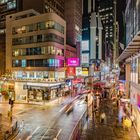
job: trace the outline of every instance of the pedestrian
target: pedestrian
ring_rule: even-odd
[[[130,116],[130,117],[132,124],[133,127],[134,125],[134,121],[135,119],[133,115]]]
[[[23,130],[24,126],[24,120],[22,120],[20,124],[20,132]]]
[[[103,113],[101,113],[100,120],[101,123],[106,123],[106,115],[103,111]]]

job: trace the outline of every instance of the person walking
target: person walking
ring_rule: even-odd
[[[103,113],[101,113],[100,118],[100,122],[105,124],[106,122],[106,115],[103,111]]]
[[[130,116],[130,117],[132,124],[133,127],[134,125],[134,121],[135,119],[133,115]]]

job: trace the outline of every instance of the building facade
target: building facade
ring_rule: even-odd
[[[81,38],[81,34],[82,18],[82,13],[81,15],[82,9],[81,10],[82,4],[83,3],[79,0],[74,1],[56,0],[14,0],[1,0],[0,3],[0,39],[1,37],[0,44],[0,62],[1,66],[0,73],[1,74],[5,73],[5,68],[6,68],[5,63],[6,48],[5,46],[6,42],[5,35],[5,27],[6,27],[5,23],[5,19],[6,15],[8,15],[22,11],[30,9],[33,9],[40,13],[55,13],[61,17],[62,18],[67,20],[67,40],[70,40],[68,41],[67,41],[69,45],[76,46],[77,40],[78,42]],[[6,71],[7,74],[9,72],[7,71]]]
[[[91,76],[95,75],[95,72],[99,77],[99,68],[98,70],[95,68],[98,64],[98,68],[100,66],[101,60],[103,60],[103,41],[103,29],[101,21],[101,19],[98,12],[96,10],[96,1],[92,0],[83,0],[83,22],[82,27],[83,25],[82,34],[82,39],[81,56],[81,66],[84,67],[89,67],[90,71],[91,72],[89,72]]]
[[[17,12],[29,9],[34,9],[39,12],[41,12],[41,13],[45,11],[44,7],[43,6],[43,0],[29,0],[31,1],[25,0],[1,0],[0,3],[0,65],[1,63],[0,75],[5,73],[6,61],[5,63],[6,57],[5,58],[6,52],[5,54],[6,50],[6,41],[5,43],[6,39],[5,37],[6,23],[5,25],[6,19],[6,15],[12,14]]]
[[[105,49],[105,54],[106,62],[110,65],[112,61],[111,61],[113,58],[113,51],[114,35],[114,0],[98,0],[97,3],[98,4],[98,8],[97,8],[101,19],[104,31],[104,39],[105,45],[104,43]]]
[[[82,1],[80,0],[65,0],[65,17],[67,30],[66,31],[67,44],[74,46],[76,46],[76,43],[81,41],[82,35],[82,10],[81,6],[82,8]]]
[[[15,78],[28,78],[26,79],[43,78],[56,79],[65,78],[64,65],[65,61],[64,59],[66,43],[66,22],[60,17],[54,13],[39,14],[39,13],[33,10],[28,10],[26,11],[21,12],[14,14],[8,15],[6,18],[6,70],[12,73]]]
[[[131,115],[133,115],[135,119],[134,120],[135,127],[137,131],[139,136],[140,136],[140,124],[139,126],[140,118],[140,90],[139,86],[140,82],[140,44],[140,21],[139,23],[140,17],[140,1],[138,0],[127,0],[127,5],[125,13],[126,27],[126,42],[127,46],[123,52],[119,57],[118,60],[121,61],[125,61],[126,77],[126,92],[127,94],[130,99],[131,109]]]
[[[45,13],[52,12],[56,13],[57,14],[64,19],[65,13],[64,15],[65,10],[64,12],[65,8],[65,0],[44,0],[44,8],[45,12],[44,10]]]

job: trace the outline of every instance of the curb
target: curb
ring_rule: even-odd
[[[16,119],[14,123],[12,123],[12,124],[9,129],[8,129],[4,132],[3,139],[4,140],[10,140],[8,139],[13,140],[11,138],[15,133],[16,132],[18,131],[18,121]]]

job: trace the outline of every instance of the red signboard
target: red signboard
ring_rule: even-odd
[[[67,74],[68,78],[70,76],[75,76],[76,74],[75,67],[68,67],[67,70]]]
[[[82,79],[81,78],[77,78],[72,81],[74,86],[76,84],[83,82],[82,81]]]

